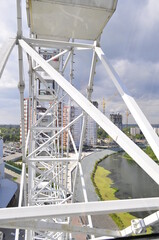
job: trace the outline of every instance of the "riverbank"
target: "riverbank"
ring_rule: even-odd
[[[108,200],[113,200],[130,198],[134,198],[145,197],[141,194],[145,194],[143,187],[143,183],[148,181],[144,178],[148,176],[147,175],[143,175],[139,170],[137,165],[135,162],[130,163],[130,162],[123,158],[122,160],[121,156],[124,154],[118,153],[119,154],[110,155],[106,158],[97,162],[93,174],[93,180],[96,190],[97,194],[99,195],[100,199],[105,201]],[[126,227],[130,226],[131,222],[131,220],[136,218],[138,217],[128,213],[121,213],[119,214],[111,214],[112,219],[113,219],[120,229],[126,228]],[[137,173],[139,173],[139,177],[143,177],[143,182],[141,180],[141,190],[140,188],[138,192],[134,192],[136,191],[136,186],[133,186],[134,182],[132,180],[134,179],[137,183],[137,185],[140,185],[138,181],[137,182],[138,179]],[[147,229],[147,233],[151,233],[151,228]],[[138,194],[136,196],[132,195],[134,194]],[[146,185],[149,186],[149,184]],[[142,192],[143,189],[143,193]]]
[[[148,146],[142,150],[153,160],[158,164],[159,164],[159,161],[156,156],[152,150],[150,146]],[[124,157],[125,159],[135,161],[126,153],[125,152]]]
[[[96,191],[98,195],[102,201],[111,200],[115,200],[119,199],[115,197],[115,194],[118,190],[112,187],[113,183],[112,179],[108,177],[111,173],[111,172],[103,168],[104,167],[97,166],[96,172],[95,172],[93,181],[94,180]],[[136,218],[136,217],[128,213],[122,213],[118,214],[110,214],[110,216],[119,228],[119,229],[123,229],[129,226],[131,222],[132,219]]]

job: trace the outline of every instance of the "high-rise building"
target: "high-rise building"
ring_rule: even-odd
[[[67,126],[68,123],[73,120],[79,116],[81,112],[80,108],[76,106],[70,106],[72,107],[66,106],[64,106],[63,109],[63,127]],[[82,127],[81,119],[78,120],[78,121],[73,124],[70,128],[71,133],[74,140],[75,144],[77,148],[79,147],[81,131],[81,125]],[[66,130],[63,134],[63,143],[66,148],[67,145],[68,137],[68,133]],[[69,120],[70,118],[70,121]]]
[[[68,106],[64,106],[63,109],[63,127],[67,126],[67,125],[69,122],[69,107]],[[68,134],[67,131],[64,131],[63,134],[63,144],[65,148],[67,145]]]
[[[86,126],[85,141],[84,140],[85,145],[89,146],[93,146],[96,145],[97,141],[97,125],[96,123],[91,117],[87,116]],[[71,122],[73,120],[81,114],[81,109],[77,106],[71,106],[69,109],[69,106],[64,106],[63,111],[63,127],[67,126],[68,122],[69,124],[69,117]],[[78,149],[79,146],[81,133],[82,127],[82,123],[80,118],[79,120],[72,125],[70,129],[71,131],[72,136],[74,140],[75,144]],[[63,134],[63,143],[65,147],[67,146],[68,136],[68,134],[66,130]],[[98,109],[98,103],[95,101],[93,103]]]
[[[85,141],[85,145],[89,146],[93,146],[97,144],[97,123],[89,116],[87,116],[86,130]],[[98,102],[96,101],[94,101],[92,102],[95,107],[98,108]]]
[[[116,114],[110,114],[110,119],[118,128],[122,130],[123,125],[122,122],[122,115],[118,113]]]
[[[141,131],[139,127],[131,127],[130,129],[130,133],[133,137],[134,136],[138,134],[141,134]]]

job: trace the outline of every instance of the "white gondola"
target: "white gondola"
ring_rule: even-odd
[[[96,40],[101,34],[105,26],[114,12],[117,4],[117,0],[100,0],[96,1],[92,0],[68,0],[64,1],[60,0],[42,0],[38,1],[34,0],[27,1],[28,11],[28,23],[31,29],[31,32],[35,34],[39,38],[64,40],[72,38],[76,39],[89,40]]]

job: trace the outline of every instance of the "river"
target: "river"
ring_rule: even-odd
[[[109,156],[99,163],[99,167],[100,166],[110,171],[112,173],[107,177],[109,177],[113,180],[114,184],[111,186],[119,189],[116,193],[116,197],[120,199],[142,198],[151,197],[158,197],[159,195],[159,188],[157,184],[133,161],[129,160],[127,160],[123,157],[123,153],[117,153],[119,154],[114,154]],[[144,217],[152,213],[148,211],[149,212],[141,213],[132,213],[134,214],[138,217]],[[156,225],[155,230],[159,231],[159,229]]]

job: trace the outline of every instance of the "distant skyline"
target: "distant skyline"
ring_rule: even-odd
[[[105,54],[116,70],[120,77],[136,100],[148,119],[153,124],[159,124],[159,118],[159,53],[158,49],[159,35],[158,27],[159,25],[159,1],[153,0],[118,0],[117,9],[104,30],[101,39],[101,46]],[[6,68],[0,81],[0,124],[19,124],[20,120],[20,115],[19,92],[17,87],[18,83],[18,67],[17,46],[16,46],[10,57]],[[93,100],[98,101],[100,109],[102,109],[101,103],[104,96],[106,103],[106,115],[109,116],[109,114],[118,112],[122,114],[125,122],[127,109],[120,97],[116,89],[108,77],[101,63],[98,60],[94,84]],[[1,0],[0,5],[0,47],[10,37],[16,36],[16,1],[10,0]],[[75,56],[75,75],[76,79],[74,85],[77,85],[85,95],[89,75],[90,59],[90,55],[85,55],[84,58],[83,58],[81,54]],[[25,1],[22,1],[24,5],[23,8],[23,32],[26,37],[28,32],[26,18],[25,5]],[[24,65],[26,86],[25,97],[28,97],[28,85],[27,66]],[[129,123],[135,123],[130,114],[129,116]],[[87,60],[88,66],[86,64],[83,59]]]

